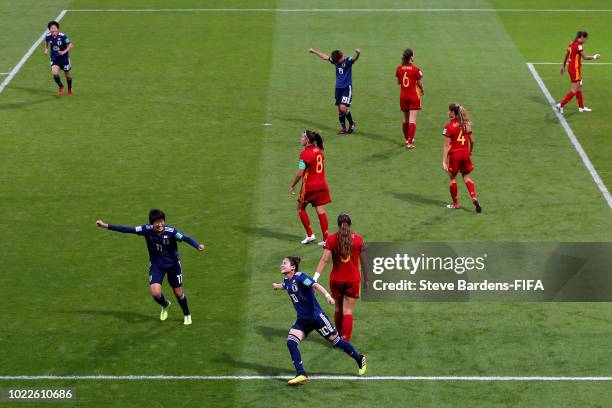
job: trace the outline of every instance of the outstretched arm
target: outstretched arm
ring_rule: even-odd
[[[598,59],[600,58],[600,54],[595,54],[591,56],[584,53],[581,54],[583,60],[593,60]]]
[[[136,234],[139,232],[137,228],[138,227],[130,227],[117,225],[109,224],[106,223],[101,220],[96,220],[96,224],[98,227],[106,229],[123,233],[131,233]]]
[[[334,305],[335,303],[334,299],[332,297],[323,286],[317,283],[314,283],[312,287],[318,292],[324,295],[324,296],[326,300],[330,305]]]
[[[332,252],[328,249],[324,249],[324,252],[320,260],[313,278],[316,282],[320,276],[329,260],[331,253]]]
[[[329,60],[329,56],[326,54],[322,52],[318,51],[313,48],[309,48],[308,52],[313,54],[317,56],[323,60]]]
[[[191,238],[179,231],[175,229],[174,232],[175,239],[178,241],[182,241],[187,243],[199,251],[204,251],[205,247],[204,245],[199,243],[195,240]]]

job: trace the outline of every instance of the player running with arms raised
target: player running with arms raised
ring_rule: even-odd
[[[570,43],[565,54],[560,74],[563,75],[565,71],[566,65],[569,62],[567,71],[570,77],[571,83],[571,89],[561,102],[556,105],[558,112],[563,113],[564,106],[576,95],[579,107],[579,112],[590,112],[593,110],[584,106],[582,88],[582,60],[594,60],[600,58],[600,54],[588,55],[583,51],[583,45],[587,40],[589,34],[585,31],[578,31],[574,40]]]
[[[412,49],[408,48],[402,53],[402,64],[396,68],[396,74],[397,81],[400,87],[400,107],[403,114],[402,128],[407,149],[415,149],[414,138],[416,131],[416,124],[418,112],[422,109],[421,97],[425,94],[421,80],[424,75],[417,66],[413,65],[414,59],[414,54]]]
[[[335,347],[339,348],[355,360],[359,368],[358,373],[361,377],[366,373],[366,356],[359,354],[349,342],[340,337],[317,301],[315,294],[315,290],[323,295],[330,305],[334,305],[334,300],[324,287],[317,283],[307,275],[298,271],[300,261],[299,257],[289,256],[284,258],[279,269],[284,276],[283,283],[273,283],[273,290],[286,290],[297,313],[297,320],[289,331],[287,345],[296,370],[296,376],[287,383],[291,385],[296,385],[308,381],[308,377],[304,369],[298,344],[311,332],[315,330]]]
[[[306,238],[300,242],[304,245],[316,240],[310,225],[310,220],[306,208],[309,203],[314,207],[317,213],[322,231],[323,239],[319,244],[323,246],[328,234],[328,221],[325,209],[325,205],[331,202],[331,198],[328,186],[325,177],[325,158],[323,154],[323,141],[319,133],[307,130],[301,135],[300,144],[305,148],[300,154],[298,169],[290,186],[290,194],[295,195],[295,185],[302,179],[302,183],[297,204],[297,209],[299,217],[306,231]]]
[[[44,49],[44,55],[50,54],[51,71],[54,79],[58,86],[58,96],[63,96],[64,87],[59,74],[60,69],[64,71],[68,87],[67,95],[72,97],[72,75],[71,71],[72,67],[70,61],[69,51],[73,48],[73,44],[66,34],[59,31],[59,23],[55,20],[48,23],[49,33],[45,36]]]
[[[170,302],[164,297],[161,286],[165,275],[168,274],[168,281],[183,311],[185,325],[190,325],[192,321],[186,298],[183,289],[182,267],[180,262],[177,242],[184,241],[200,251],[204,251],[205,246],[192,239],[171,226],[165,223],[165,213],[158,209],[152,209],[149,213],[149,224],[132,227],[108,224],[100,220],[95,222],[99,227],[118,232],[136,234],[144,237],[146,241],[150,260],[149,281],[152,297],[162,308],[159,320],[163,321],[167,319]]]
[[[446,207],[450,209],[456,209],[460,208],[458,200],[457,187],[457,183],[456,178],[459,171],[462,174],[464,181],[472,199],[476,212],[480,213],[482,209],[477,198],[475,187],[474,183],[469,175],[474,168],[471,158],[471,154],[475,143],[472,133],[472,124],[468,114],[464,107],[454,103],[449,105],[448,111],[448,115],[451,120],[445,127],[443,131],[445,138],[443,150],[443,160],[442,164],[445,171],[447,171],[450,177],[450,183],[449,187],[452,200],[451,204]]]
[[[316,50],[310,47],[309,52],[326,61],[328,61],[335,66],[336,72],[335,104],[338,109],[339,120],[341,128],[338,134],[342,134],[353,133],[355,129],[355,123],[349,110],[352,102],[352,66],[359,58],[361,53],[360,49],[356,49],[353,57],[344,55],[342,51],[338,50],[332,51],[331,56]],[[348,130],[346,124],[347,119],[349,123]]]

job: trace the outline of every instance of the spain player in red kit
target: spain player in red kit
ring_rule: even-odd
[[[456,178],[459,171],[462,174],[464,181],[472,199],[476,212],[480,213],[482,209],[478,201],[475,189],[475,185],[469,175],[474,168],[471,159],[471,155],[474,145],[474,139],[472,133],[472,125],[467,111],[461,106],[453,103],[449,106],[448,115],[451,120],[445,127],[443,131],[445,138],[443,153],[443,169],[448,172],[450,177],[450,192],[453,202],[446,207],[452,209],[456,209],[460,208],[458,200]]]
[[[583,44],[587,41],[588,33],[585,31],[579,31],[576,35],[574,41],[569,44],[564,58],[563,65],[560,71],[561,75],[564,75],[566,64],[569,62],[567,70],[571,81],[571,89],[561,102],[556,105],[557,110],[563,114],[563,108],[575,95],[578,101],[579,112],[589,112],[593,110],[584,106],[582,88],[582,59],[587,60],[592,60],[600,58],[599,53],[592,56],[585,54],[583,50]]]
[[[330,276],[330,287],[335,303],[334,321],[342,337],[350,342],[353,326],[353,314],[355,302],[360,296],[360,290],[361,274],[359,265],[360,261],[363,269],[365,265],[365,243],[362,237],[350,229],[352,222],[350,216],[342,212],[338,217],[337,222],[339,229],[337,233],[330,234],[324,246],[324,251],[313,278],[317,280],[324,269],[331,254],[333,264]],[[364,270],[364,281],[368,281]]]
[[[323,141],[319,133],[309,130],[305,130],[301,137],[301,144],[304,148],[300,155],[298,170],[290,187],[291,195],[295,194],[295,186],[302,178],[302,183],[298,198],[297,209],[299,217],[306,231],[306,238],[300,242],[304,245],[316,240],[316,238],[310,226],[310,221],[306,209],[308,203],[314,206],[318,216],[321,228],[323,241],[318,244],[323,245],[328,235],[328,222],[325,210],[325,205],[331,202],[331,197],[325,177],[325,158],[323,152]]]
[[[400,94],[400,107],[403,113],[402,128],[406,143],[407,149],[414,149],[414,137],[416,130],[416,124],[418,112],[422,107],[422,103],[421,99],[424,94],[423,87],[421,81],[423,75],[421,71],[417,66],[413,65],[414,55],[413,50],[409,48],[403,52],[401,65],[397,67],[395,74],[401,89]]]

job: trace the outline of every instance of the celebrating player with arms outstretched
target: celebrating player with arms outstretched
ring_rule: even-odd
[[[338,134],[352,133],[355,129],[355,123],[349,110],[352,102],[352,65],[360,58],[360,49],[356,49],[354,57],[346,56],[339,50],[332,51],[331,56],[311,48],[310,47],[309,52],[316,55],[323,60],[328,61],[335,66],[336,72],[335,104],[338,108],[339,121],[341,128]],[[347,130],[346,123],[347,118],[349,122],[349,127]]]
[[[585,54],[583,50],[583,44],[587,41],[588,33],[585,31],[578,31],[574,40],[570,43],[565,54],[563,64],[559,74],[564,75],[566,64],[569,62],[567,70],[571,81],[571,89],[561,102],[556,105],[557,110],[563,114],[563,107],[576,95],[579,107],[579,112],[589,112],[593,110],[584,106],[582,88],[582,59],[587,60],[592,60],[600,58],[599,53],[592,56]]]
[[[160,320],[166,320],[170,303],[163,295],[161,287],[165,274],[168,274],[168,281],[184,313],[184,325],[190,325],[192,321],[186,297],[183,291],[182,267],[180,262],[177,243],[183,241],[188,243],[199,251],[204,251],[205,246],[185,235],[170,225],[165,224],[165,215],[160,209],[152,209],[149,213],[149,223],[135,227],[131,227],[108,224],[100,220],[95,222],[99,227],[123,233],[130,233],[144,236],[147,244],[150,260],[149,282],[152,296],[156,303],[162,306]]]
[[[409,48],[403,51],[402,60],[402,64],[396,68],[396,77],[401,89],[400,94],[400,105],[403,115],[402,128],[406,143],[407,149],[414,149],[414,137],[416,130],[416,124],[418,112],[422,107],[421,98],[424,94],[424,90],[421,81],[423,75],[421,71],[417,66],[413,65],[414,57],[413,49]]]
[[[309,203],[314,206],[318,216],[323,236],[320,245],[324,245],[326,239],[328,234],[328,222],[325,210],[325,205],[331,202],[331,198],[325,177],[325,158],[323,154],[323,141],[319,133],[309,130],[305,130],[301,137],[300,142],[304,149],[300,155],[299,166],[298,170],[290,187],[290,194],[295,195],[295,186],[302,178],[302,183],[298,198],[297,209],[299,217],[306,231],[306,238],[300,242],[304,245],[316,240],[316,238],[312,231],[306,208]]]
[[[305,274],[298,271],[300,261],[299,257],[289,256],[284,258],[280,266],[280,271],[285,276],[282,283],[273,283],[273,290],[286,290],[290,297],[297,314],[297,320],[289,331],[287,345],[296,370],[296,376],[288,382],[289,386],[309,381],[304,369],[299,348],[299,344],[311,331],[315,330],[335,347],[339,348],[355,360],[359,368],[358,375],[363,376],[366,371],[366,356],[359,354],[349,342],[340,337],[317,301],[315,294],[315,290],[324,295],[330,305],[334,305],[334,300],[324,287]]]
[[[469,175],[474,168],[471,159],[471,153],[475,144],[472,132],[472,125],[467,112],[464,108],[458,104],[454,103],[449,105],[448,111],[448,115],[451,120],[445,127],[443,131],[445,138],[443,153],[443,169],[448,172],[450,179],[450,192],[453,202],[446,207],[454,210],[460,208],[458,200],[456,178],[459,171],[461,172],[465,183],[474,204],[476,212],[480,213],[482,209],[478,201],[474,184]]]
[[[50,53],[51,69],[53,77],[58,86],[58,97],[63,94],[64,87],[59,74],[59,70],[62,69],[65,75],[68,87],[68,95],[73,96],[72,87],[72,75],[71,71],[72,67],[70,61],[69,51],[73,48],[73,44],[66,34],[59,32],[59,23],[56,21],[52,21],[48,23],[49,33],[45,36],[44,53],[46,55]]]
[[[338,216],[337,223],[339,228],[337,233],[331,234],[326,241],[323,254],[317,267],[314,277],[316,282],[332,255],[333,265],[330,275],[330,288],[336,305],[334,320],[342,337],[350,341],[353,325],[353,312],[356,300],[360,297],[360,287],[361,275],[359,265],[361,261],[362,268],[366,266],[365,257],[365,243],[362,237],[350,229],[352,222],[349,214],[342,213]],[[364,281],[368,278],[364,272]]]

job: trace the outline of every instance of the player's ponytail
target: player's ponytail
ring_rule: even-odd
[[[576,35],[575,40],[579,39],[580,38],[586,38],[588,37],[588,33],[585,31],[578,31]]]
[[[410,48],[408,48],[404,50],[402,56],[402,62],[403,64],[407,64],[411,62],[410,60],[411,60],[414,54],[413,50]]]
[[[353,238],[353,234],[351,228],[352,221],[349,215],[345,213],[341,213],[338,217],[337,222],[339,229],[337,234],[338,240],[338,249],[342,258],[346,258],[350,257],[352,250]]]
[[[299,269],[299,266],[301,259],[299,256],[288,256],[285,258],[289,261],[290,265],[295,267],[295,268],[296,273]]]
[[[305,132],[306,136],[311,144],[314,144],[319,148],[323,150],[323,140],[319,133],[315,131],[306,130]]]
[[[454,103],[449,105],[449,110],[454,113],[455,117],[459,122],[461,126],[463,131],[467,133],[472,131],[472,123],[469,116],[468,112],[466,111],[464,107],[456,103]]]

